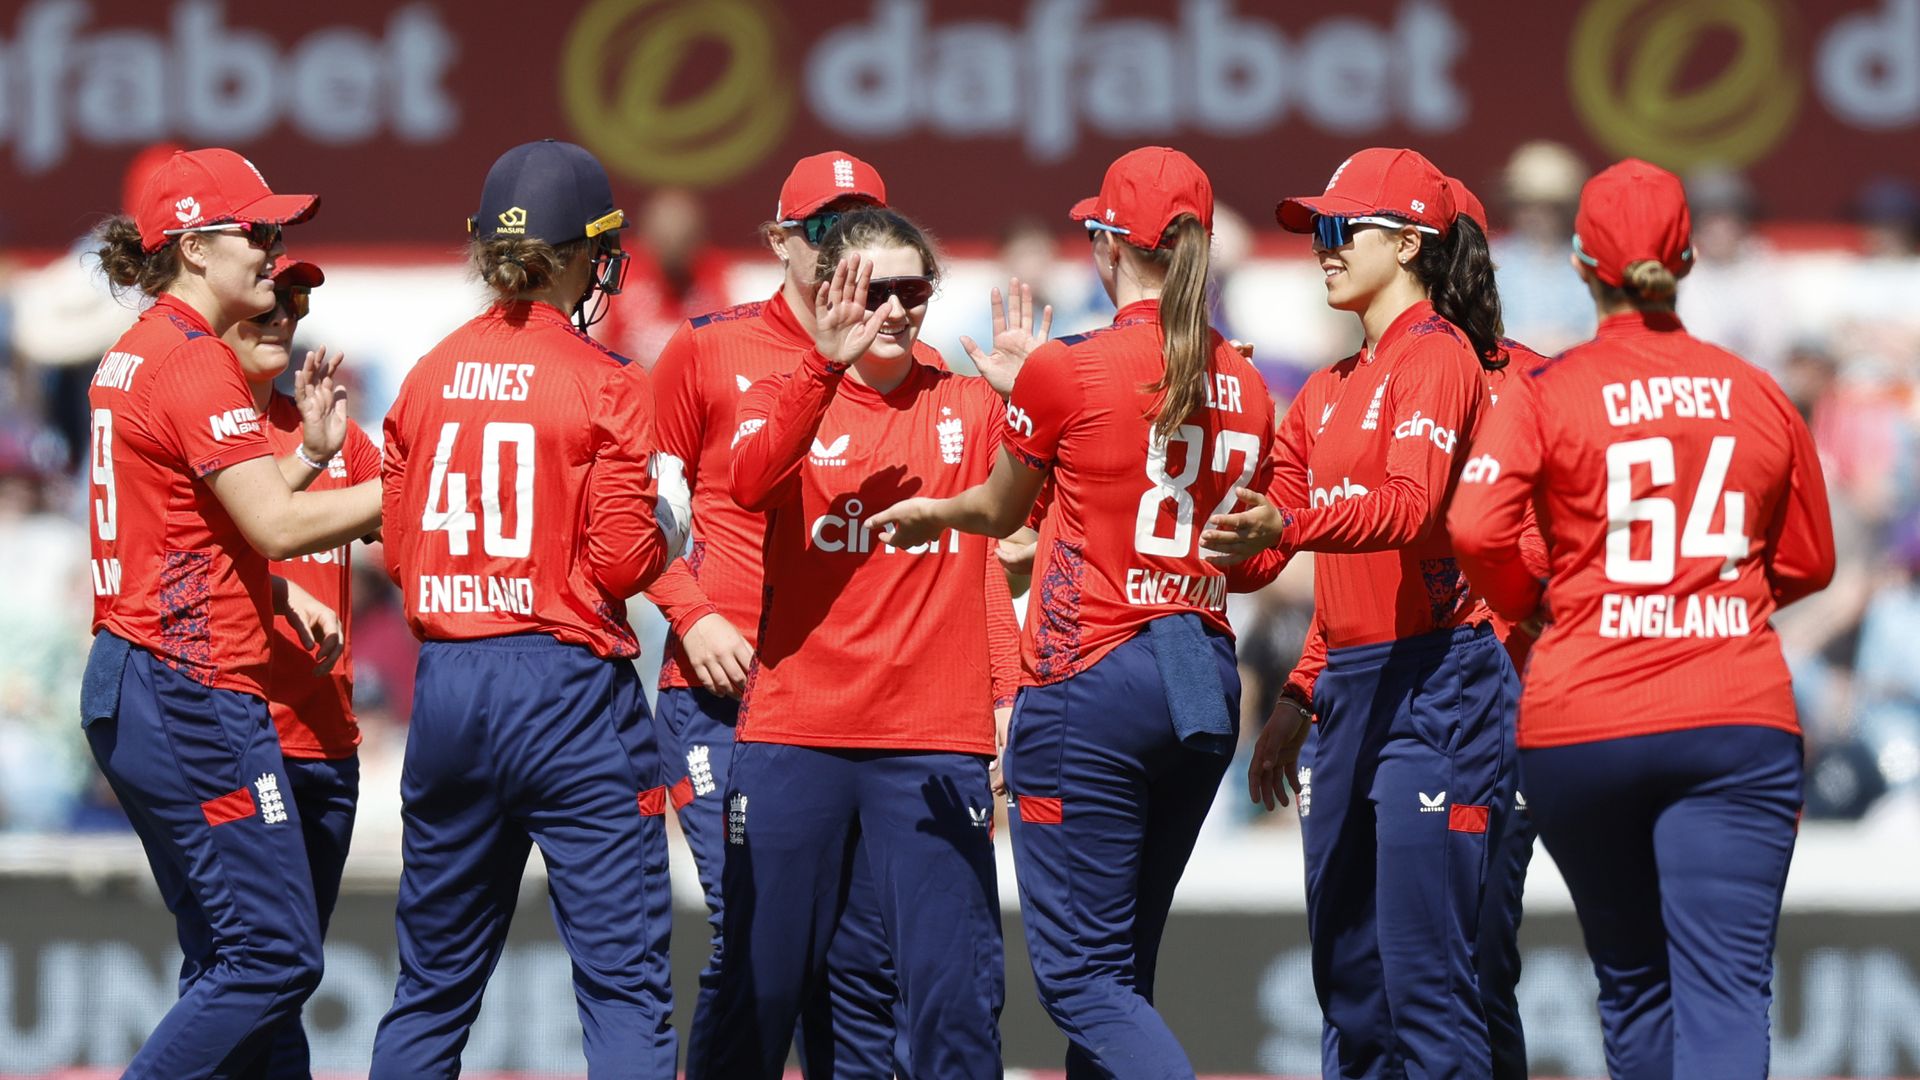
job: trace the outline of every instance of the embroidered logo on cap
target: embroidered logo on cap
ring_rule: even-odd
[[[200,205],[195,197],[189,196],[181,199],[176,203],[175,216],[184,225],[190,225],[199,220],[202,213]]]
[[[497,216],[501,226],[498,232],[516,234],[524,234],[527,217],[527,212],[522,208],[515,206],[502,212]]]
[[[853,165],[850,160],[842,158],[834,161],[833,168],[835,186],[842,188],[852,188],[856,187]]]

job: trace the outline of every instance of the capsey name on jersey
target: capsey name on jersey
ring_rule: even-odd
[[[1675,417],[1695,419],[1731,419],[1730,402],[1733,379],[1699,376],[1656,376],[1645,379],[1604,385],[1601,391],[1606,414],[1611,425],[1617,427],[1664,418],[1670,410]]]

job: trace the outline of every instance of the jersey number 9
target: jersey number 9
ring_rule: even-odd
[[[489,422],[483,426],[480,493],[481,515],[484,519],[483,548],[487,556],[497,558],[525,558],[530,554],[532,543],[535,436],[533,424],[521,422]],[[467,473],[448,471],[461,425],[450,421],[442,426],[432,465],[425,511],[420,522],[423,532],[447,531],[450,554],[461,556],[469,554],[469,537],[477,522],[468,502]],[[502,447],[511,444],[514,448],[515,470],[513,496],[516,518],[512,535],[507,535],[500,496]]]
[[[1171,439],[1155,433],[1151,436],[1145,472],[1153,486],[1142,495],[1136,517],[1135,548],[1141,554],[1182,559],[1198,553],[1194,522],[1196,506],[1190,489],[1200,476],[1204,433],[1198,425],[1180,425]],[[1226,475],[1236,452],[1244,458],[1237,479],[1226,487],[1224,496],[1210,514],[1217,515],[1229,512],[1235,502],[1237,489],[1249,483],[1261,455],[1260,439],[1252,433],[1221,429],[1213,441],[1211,468],[1214,473]],[[1158,536],[1162,508],[1170,499],[1174,505],[1174,529],[1171,536]],[[1168,474],[1168,449],[1176,443],[1184,447],[1182,466],[1178,474]]]

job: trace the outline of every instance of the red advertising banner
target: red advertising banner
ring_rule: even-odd
[[[627,201],[659,185],[686,185],[708,197],[715,221],[745,238],[772,211],[779,179],[796,156],[835,147],[867,157],[881,169],[897,202],[949,237],[991,236],[1017,214],[1055,215],[1096,187],[1105,162],[1131,146],[1165,142],[1189,151],[1213,174],[1220,200],[1263,222],[1276,196],[1317,189],[1348,152],[1370,144],[1413,145],[1471,183],[1491,186],[1510,151],[1534,137],[1566,140],[1593,164],[1634,153],[1682,170],[1715,161],[1746,170],[1771,214],[1802,219],[1841,216],[1860,184],[1879,174],[1920,180],[1920,0],[1351,0],[1319,7],[1271,0],[813,0],[589,0],[535,4],[517,0],[337,0],[324,4],[230,4],[217,0],[9,0],[0,7],[0,245],[62,247],[118,202],[123,167],[138,147],[159,140],[240,148],[283,190],[320,192],[324,210],[303,235],[322,242],[459,245],[487,164],[510,144],[547,136],[583,142],[605,161]]]

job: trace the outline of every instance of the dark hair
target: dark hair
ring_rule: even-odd
[[[1487,237],[1477,222],[1465,215],[1459,215],[1447,235],[1439,238],[1423,233],[1421,250],[1410,269],[1427,290],[1437,313],[1465,333],[1477,357],[1484,367],[1497,368],[1506,364],[1505,352],[1500,343],[1503,333],[1501,306]]]
[[[177,279],[181,268],[177,240],[170,237],[160,249],[150,252],[144,250],[138,227],[130,217],[122,215],[110,218],[94,233],[98,244],[95,253],[108,280],[117,293],[133,288],[149,296],[158,296]]]
[[[913,248],[921,256],[927,277],[938,281],[941,273],[936,247],[925,230],[901,214],[886,208],[865,208],[845,212],[819,242],[816,263],[816,277],[823,282],[830,279],[842,257],[850,250],[884,246]]]
[[[1162,234],[1159,245],[1150,251],[1129,247],[1147,263],[1162,268],[1165,276],[1158,309],[1164,364],[1162,376],[1145,388],[1161,397],[1154,419],[1154,432],[1165,439],[1203,402],[1212,348],[1208,288],[1211,237],[1198,218],[1188,212],[1175,218]]]
[[[476,275],[497,296],[504,299],[529,291],[546,288],[572,262],[586,253],[589,241],[582,239],[556,245],[535,238],[510,236],[475,240],[472,245],[471,257]]]

